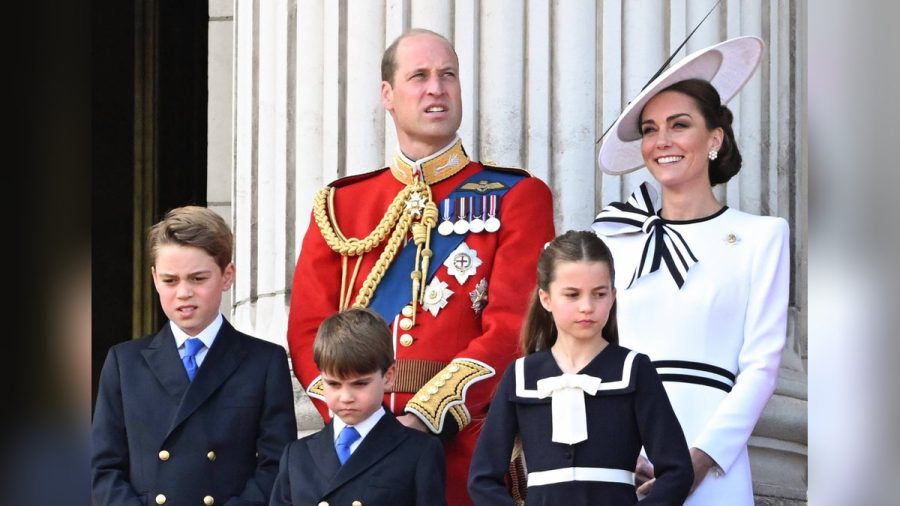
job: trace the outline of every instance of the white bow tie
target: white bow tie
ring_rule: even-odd
[[[542,398],[551,397],[552,425],[552,441],[572,445],[587,439],[586,412],[584,394],[595,395],[600,386],[602,379],[584,374],[569,374],[565,373],[559,376],[541,379],[537,383],[538,396]]]

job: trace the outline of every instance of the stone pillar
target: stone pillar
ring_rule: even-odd
[[[477,116],[481,159],[496,165],[518,167],[523,166],[522,140],[526,118],[524,107],[524,30],[525,14],[524,3],[520,0],[495,0],[480,3],[481,42],[478,55],[480,71],[478,85],[479,103],[485,105]]]
[[[596,78],[596,14],[592,5],[560,1],[555,7],[553,15],[551,55],[550,104],[551,111],[550,178],[555,197],[554,202],[558,231],[587,228],[595,217],[595,181],[598,176],[594,146],[597,137],[595,129]]]
[[[208,133],[207,156],[208,165],[207,192],[207,206],[222,216],[230,226],[234,226],[232,203],[232,191],[233,119],[232,115],[234,42],[233,37],[233,1],[210,0],[208,10],[209,19],[208,28],[208,109],[207,117]],[[221,306],[222,313],[230,316],[231,312],[233,291],[223,294]]]

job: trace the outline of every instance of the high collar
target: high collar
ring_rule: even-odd
[[[423,177],[426,184],[430,185],[448,178],[461,170],[468,165],[469,159],[462,145],[461,139],[457,136],[450,144],[435,153],[417,161],[412,161],[398,148],[390,168],[392,173],[396,179],[408,185],[412,184],[418,179]]]

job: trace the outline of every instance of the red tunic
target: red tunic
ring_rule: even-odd
[[[444,439],[447,459],[447,499],[451,505],[470,504],[466,489],[469,464],[483,419],[501,372],[518,356],[519,333],[527,306],[535,287],[536,262],[543,245],[554,237],[552,198],[549,188],[539,178],[525,177],[499,199],[501,227],[497,232],[469,233],[463,241],[483,263],[461,284],[442,264],[434,275],[452,291],[445,306],[435,316],[419,307],[415,326],[409,331],[400,330],[397,318],[388,322],[393,332],[395,355],[398,362],[411,359],[447,363],[455,359],[469,359],[490,369],[490,373],[455,385],[466,409],[440,409],[438,414],[441,435]],[[330,249],[312,218],[300,252],[293,281],[288,330],[288,340],[294,371],[304,388],[308,388],[320,375],[312,356],[313,343],[319,323],[338,310],[342,268],[341,256]],[[405,187],[387,169],[359,176],[349,177],[335,182],[334,209],[335,221],[345,237],[364,238],[374,229],[395,197]],[[431,186],[433,201],[439,204],[464,181],[482,170],[481,163],[472,162],[452,176]],[[382,250],[383,244],[364,256],[352,292],[351,303]],[[385,395],[385,404],[397,415],[402,414],[415,393],[399,392]],[[474,309],[470,294],[481,280],[487,281],[487,302],[479,314]],[[313,396],[314,403],[326,421],[330,418],[326,404]],[[357,260],[349,258],[348,278]],[[446,370],[440,374],[452,385],[453,381]],[[405,333],[412,336],[412,342],[401,338]],[[444,259],[433,258],[433,262],[443,263]]]

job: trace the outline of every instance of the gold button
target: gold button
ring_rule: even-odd
[[[166,500],[166,496],[162,494],[160,494],[156,496],[155,500],[156,504],[161,505],[165,504]]]
[[[434,385],[437,387],[442,387],[446,384],[444,380],[439,380],[434,383]]]
[[[726,241],[730,243],[735,243],[737,239],[735,235],[736,234],[728,234]]]
[[[351,506],[363,506],[361,501],[360,501],[357,500],[352,502]]]
[[[452,373],[458,372],[460,369],[458,365],[454,364],[453,364],[449,366],[449,371]]]
[[[159,452],[158,456],[161,461],[165,461],[169,460],[170,456],[170,454],[167,450],[163,450]]]
[[[400,338],[400,344],[405,347],[408,347],[412,345],[414,340],[412,336],[409,334],[403,334]]]
[[[413,321],[409,318],[404,318],[400,320],[400,328],[405,331],[406,331],[410,330],[413,326]]]
[[[423,402],[427,402],[430,400],[430,396],[428,395],[422,395],[421,394],[420,399]]]
[[[204,497],[203,501],[206,506],[212,506],[214,503],[214,499],[212,496],[208,495]]]
[[[210,451],[207,453],[207,457],[209,461],[215,461],[217,457],[216,453],[214,451]]]
[[[452,374],[448,372],[446,372],[441,375],[441,379],[448,380],[452,378]]]
[[[438,393],[439,389],[437,387],[433,386],[428,389],[428,392],[433,395]]]
[[[320,501],[322,502],[318,503],[318,506],[329,506],[329,503],[325,501]]]
[[[405,317],[410,318],[412,317],[414,313],[414,309],[411,305],[407,305],[402,309],[401,314]]]

